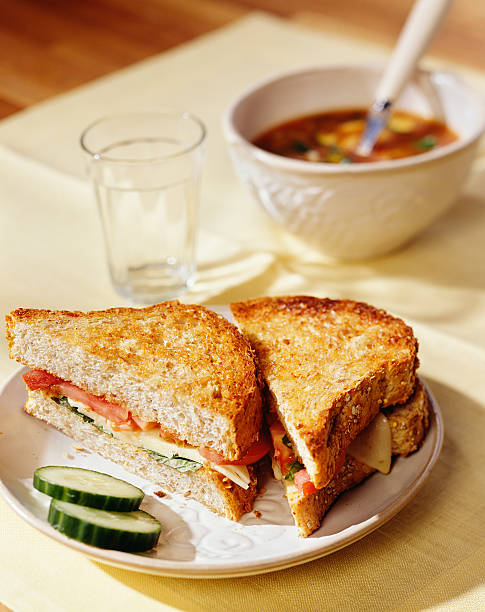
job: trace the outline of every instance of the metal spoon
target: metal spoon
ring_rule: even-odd
[[[414,71],[417,63],[425,51],[441,24],[453,0],[416,0],[403,28],[385,71],[378,85],[374,101],[369,110],[364,131],[356,149],[357,155],[368,156],[371,152],[381,132],[386,125],[393,105],[405,85]]]

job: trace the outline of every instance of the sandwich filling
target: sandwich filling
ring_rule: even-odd
[[[375,419],[362,431],[342,453],[337,461],[335,473],[336,475],[344,464],[348,453],[360,462],[385,474],[389,473],[391,464],[392,450],[391,432],[388,420],[383,413],[379,413]],[[298,456],[294,452],[292,443],[284,427],[273,412],[268,415],[273,421],[270,426],[270,431],[274,452],[272,460],[273,471],[275,478],[281,481],[285,480],[287,485],[293,485],[304,496],[314,493],[318,490],[312,482],[308,472]]]
[[[250,478],[247,466],[261,459],[270,449],[269,441],[261,440],[255,443],[239,462],[225,462],[224,458],[208,448],[195,448],[184,443],[163,430],[159,423],[145,421],[121,406],[89,393],[72,384],[42,370],[31,370],[23,376],[29,390],[44,390],[52,394],[53,401],[67,408],[84,420],[90,423],[100,431],[127,443],[132,444],[144,450],[154,459],[180,471],[197,471],[205,465],[210,468],[221,473],[237,485],[247,490],[250,484]]]

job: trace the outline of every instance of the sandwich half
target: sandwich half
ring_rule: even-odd
[[[221,316],[201,306],[180,304],[174,301],[140,309],[120,308],[83,313],[77,312],[19,309],[6,316],[7,334],[10,357],[31,368],[24,376],[28,389],[25,411],[56,427],[85,447],[145,478],[166,493],[182,493],[204,504],[219,515],[235,520],[251,509],[257,490],[257,462],[269,449],[268,442],[260,438],[262,419],[260,380],[252,348],[236,328]]]
[[[300,536],[307,537],[319,528],[326,513],[341,494],[359,484],[369,476],[379,470],[387,473],[390,467],[389,462],[391,456],[406,456],[418,449],[426,434],[429,424],[429,401],[425,390],[418,378],[415,390],[411,397],[405,404],[387,408],[382,413],[387,419],[387,425],[381,421],[379,426],[388,428],[389,442],[383,439],[382,432],[376,437],[366,436],[364,443],[356,454],[361,458],[357,459],[352,453],[353,443],[348,449],[343,465],[326,487],[317,490],[305,488],[305,477],[299,489],[295,483],[295,478],[291,480],[283,478],[278,464],[274,464],[274,469],[283,485],[292,514]],[[389,453],[388,444],[392,447]],[[298,480],[298,472],[294,475]],[[361,435],[367,435],[365,431]]]
[[[325,503],[319,503],[309,527],[302,527],[306,519],[299,520],[290,493],[288,498],[301,535],[307,535],[316,529],[330,503],[327,487],[332,487],[340,493],[361,480],[376,469],[359,461],[354,466],[348,448],[362,432],[361,441],[353,443],[360,458],[366,437],[381,437],[389,449],[381,471],[389,470],[392,444],[389,422],[380,414],[383,409],[406,403],[415,391],[418,345],[411,329],[401,320],[368,305],[347,300],[320,299],[306,296],[293,297],[263,298],[232,304],[231,309],[238,325],[255,349],[266,386],[267,398],[267,418],[273,440],[275,475],[288,484],[295,484],[297,493],[305,497],[314,493],[318,500],[325,498]],[[336,489],[334,479],[343,469],[347,475]]]

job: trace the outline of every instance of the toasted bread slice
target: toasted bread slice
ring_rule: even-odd
[[[360,483],[376,470],[348,455],[342,468],[327,486],[310,495],[305,496],[300,493],[293,484],[283,480],[286,491],[288,502],[300,536],[306,537],[318,529],[324,516],[330,507],[342,493]],[[384,411],[390,423],[393,454],[405,456],[419,448],[426,434],[429,423],[429,399],[421,382],[417,379],[416,390],[406,404],[390,407]]]
[[[260,381],[252,349],[234,325],[221,316],[201,306],[183,304],[173,301],[141,309],[121,308],[83,313],[77,312],[19,309],[6,317],[10,357],[34,369],[41,369],[72,383],[90,393],[122,406],[146,421],[156,421],[163,425],[163,429],[177,439],[192,445],[212,448],[229,460],[239,459],[258,438],[262,420]]]
[[[251,483],[246,490],[233,483],[220,473],[205,466],[194,472],[182,472],[157,461],[146,451],[102,432],[72,413],[68,408],[54,402],[48,391],[29,391],[25,409],[30,414],[52,425],[79,443],[83,448],[96,452],[107,459],[119,464],[129,471],[144,478],[165,492],[185,495],[203,504],[218,515],[237,521],[246,512],[250,511],[257,493],[257,476],[255,467],[248,466]]]
[[[286,493],[286,497],[298,531],[298,536],[307,537],[319,528],[326,513],[331,506],[341,494],[359,484],[376,470],[360,462],[349,455],[342,468],[327,486],[307,496],[302,495],[293,484],[282,480]]]
[[[339,458],[348,445],[371,421],[381,408],[406,401],[413,391],[417,364],[417,342],[411,329],[401,320],[368,305],[347,300],[320,299],[305,296],[256,299],[231,305],[232,312],[240,328],[255,349],[269,393],[270,406],[277,414],[316,487],[321,489],[333,478]]]
[[[392,437],[392,453],[405,456],[417,450],[421,443],[429,426],[429,401],[424,387],[417,378],[416,386],[413,394],[409,400],[403,405],[394,406],[383,410],[390,423]]]

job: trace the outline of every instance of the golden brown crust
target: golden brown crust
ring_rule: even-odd
[[[12,345],[12,327],[18,321],[27,321],[32,325],[37,325],[45,332],[45,325],[53,324],[53,331],[67,342],[73,344],[81,342],[85,349],[105,361],[122,361],[129,364],[136,375],[141,379],[146,380],[160,375],[160,361],[165,366],[172,358],[172,366],[188,364],[198,372],[207,371],[206,378],[214,378],[214,382],[203,390],[193,383],[201,381],[180,381],[178,390],[185,393],[192,388],[194,393],[200,394],[206,406],[219,414],[225,414],[231,418],[237,418],[249,395],[257,390],[255,383],[258,376],[251,347],[234,326],[223,317],[202,306],[196,305],[186,305],[174,301],[143,308],[115,308],[99,311],[79,312],[40,310],[19,308],[6,316],[9,350]],[[126,338],[136,340],[137,344],[126,344]]]
[[[411,329],[403,321],[369,305],[349,300],[322,299],[306,296],[288,296],[273,298],[262,298],[231,304],[231,309],[240,328],[254,348],[270,393],[271,402],[317,487],[324,487],[333,476],[340,454],[352,440],[376,415],[380,408],[406,401],[414,388],[418,345]]]
[[[244,489],[234,483],[217,471],[204,467],[215,487],[224,499],[225,512],[223,516],[237,522],[244,513],[251,512],[254,501],[258,493],[258,466],[250,465],[247,466],[250,477],[250,484],[248,489]]]
[[[392,453],[405,456],[417,450],[419,447],[429,427],[429,401],[428,396],[420,380],[417,379],[415,391],[406,404],[391,407],[383,411],[389,421],[392,434]]]
[[[341,494],[359,484],[366,478],[376,471],[375,470],[358,461],[349,455],[340,471],[327,486],[310,495],[302,496],[295,487],[287,488],[287,499],[300,536],[305,537],[310,535],[320,527],[323,517],[331,506]]]
[[[310,495],[304,496],[297,491],[295,487],[289,487],[287,491],[288,502],[300,536],[306,537],[318,529],[326,512],[341,494],[359,484],[366,478],[376,471],[347,454],[344,466],[327,486]],[[425,436],[429,421],[429,400],[422,383],[417,379],[416,389],[406,404],[390,407],[384,411],[390,423],[393,455],[400,455],[405,456],[419,448]]]
[[[64,343],[66,350],[62,361],[69,362],[69,347],[81,347],[83,352],[100,363],[108,363],[150,391],[162,388],[171,394],[175,402],[203,407],[204,413],[227,420],[230,441],[226,442],[228,459],[239,459],[258,437],[262,419],[260,387],[261,383],[253,349],[236,328],[223,317],[200,305],[186,305],[174,301],[143,308],[114,308],[102,311],[79,312],[18,309],[6,316],[7,338],[11,357],[30,367],[44,369],[81,387],[89,392],[126,407],[135,414],[140,414],[112,384],[106,389],[94,388],[92,380],[75,381],[56,369],[56,362],[61,363],[61,356],[51,360],[49,368],[37,361],[38,351],[28,359],[25,351],[15,339],[25,325],[40,335],[55,337],[57,344]],[[178,432],[165,425],[166,430],[176,436]],[[73,369],[69,363],[63,363],[66,370]]]

